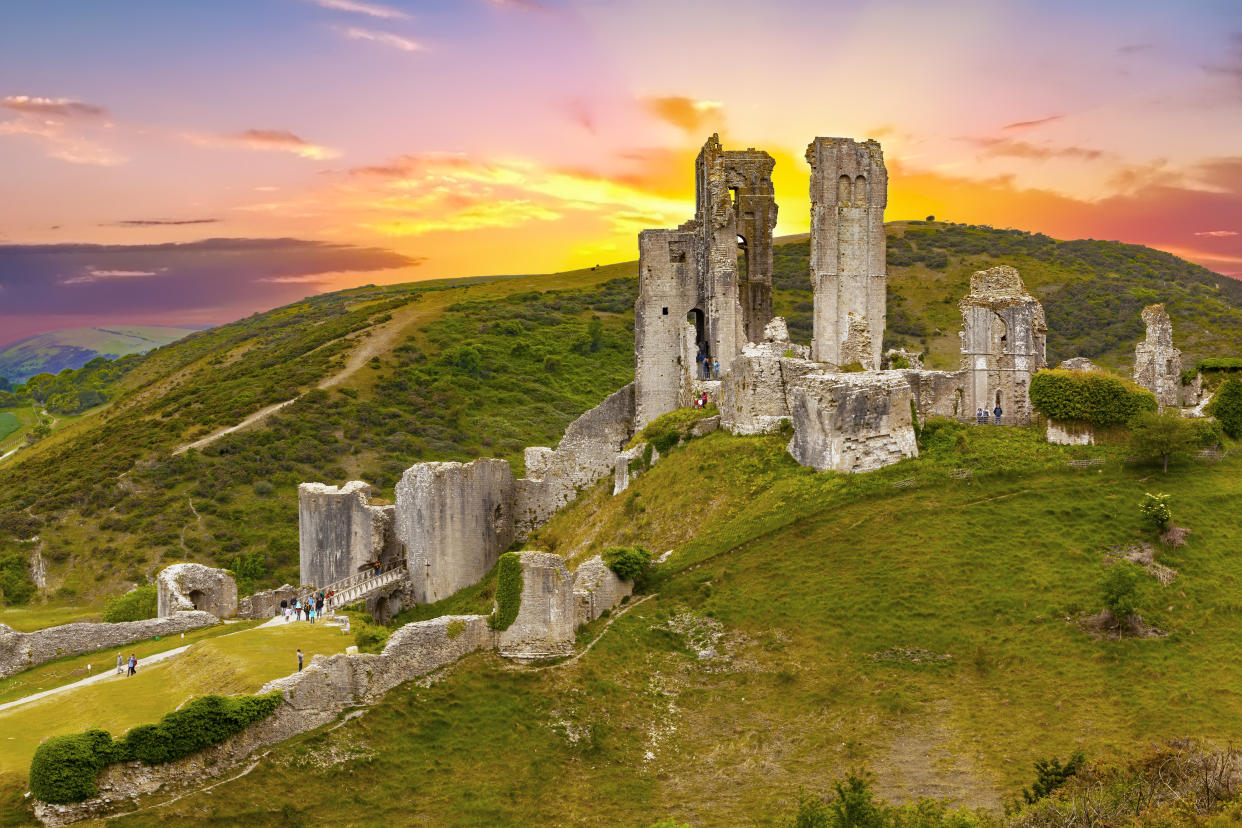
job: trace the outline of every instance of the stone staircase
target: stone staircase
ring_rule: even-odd
[[[378,573],[372,572],[361,572],[328,585],[323,589],[335,592],[325,603],[325,611],[331,612],[369,597],[385,589],[396,585],[406,577],[405,560],[390,564]]]

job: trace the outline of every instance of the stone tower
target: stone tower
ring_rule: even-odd
[[[1180,350],[1173,346],[1171,321],[1163,304],[1154,304],[1144,308],[1142,315],[1146,328],[1145,340],[1136,345],[1134,376],[1135,382],[1153,392],[1161,409],[1180,406],[1182,364]]]
[[[771,283],[773,267],[772,236],[778,214],[771,177],[774,159],[764,151],[725,151],[715,134],[704,144],[695,164],[696,213],[693,219],[675,230],[643,230],[639,236],[639,293],[635,308],[636,422],[638,429],[662,413],[690,404],[700,358],[705,355],[724,375],[747,340],[759,340],[772,314]]]
[[[887,199],[887,175],[880,144],[872,139],[860,143],[851,139],[819,137],[808,146],[806,157],[812,169],[810,184],[811,215],[810,236],[810,262],[814,301],[812,359],[841,367],[856,362],[870,370],[879,370],[886,315],[886,242],[883,217]]]
[[[1011,425],[1028,425],[1032,415],[1028,385],[1035,372],[1046,367],[1046,323],[1042,305],[1028,293],[1017,270],[1008,266],[1000,266],[972,274],[969,293],[958,304],[963,317],[962,346],[962,367],[966,372],[964,409],[967,416],[982,408],[990,412],[999,404],[1003,411],[1003,423]]]

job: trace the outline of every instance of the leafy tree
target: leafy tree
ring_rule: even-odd
[[[156,586],[151,584],[136,587],[123,595],[117,596],[107,601],[102,617],[105,622],[112,623],[149,619],[156,617],[158,599]]]
[[[636,587],[641,587],[651,560],[651,554],[645,549],[641,547],[613,547],[604,550],[601,556],[605,564],[622,579],[633,581]]]
[[[835,786],[837,798],[829,804],[833,818],[832,825],[836,828],[882,828],[885,821],[883,812],[876,804],[871,788],[870,779],[865,775],[850,773],[844,782],[837,782]]]
[[[1225,433],[1233,439],[1242,439],[1242,380],[1231,378],[1221,385],[1212,401],[1207,408],[1208,413],[1212,414],[1217,419]]]
[[[1135,417],[1130,426],[1130,446],[1141,457],[1162,460],[1163,470],[1167,474],[1169,461],[1173,457],[1187,454],[1198,444],[1198,435],[1192,426],[1175,411],[1167,411],[1159,413],[1144,412]]]
[[[479,352],[473,347],[466,345],[462,345],[452,352],[450,360],[454,367],[471,376],[478,377],[482,371],[482,358]]]
[[[1126,560],[1117,560],[1107,571],[1100,582],[1100,591],[1106,608],[1120,625],[1137,612],[1139,599],[1139,585],[1142,575],[1138,566]]]
[[[35,593],[35,586],[29,577],[25,558],[19,553],[14,552],[0,555],[0,602],[10,605],[20,605],[28,603]]]

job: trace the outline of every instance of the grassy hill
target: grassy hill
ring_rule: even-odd
[[[88,327],[50,331],[0,346],[0,375],[16,385],[39,373],[57,373],[65,369],[77,369],[98,356],[116,357],[145,352],[173,342],[193,333],[196,329],[170,326],[113,326],[108,328]]]
[[[1232,508],[1242,496],[1242,458],[1235,455],[1218,464],[1182,463],[1165,476],[1123,462],[1124,449],[1050,447],[1028,430],[967,426],[931,439],[923,456],[865,476],[819,475],[793,463],[779,438],[710,435],[674,451],[617,498],[601,485],[562,513],[530,545],[578,556],[619,541],[673,552],[649,585],[650,598],[583,631],[579,643],[602,637],[576,662],[527,669],[486,654],[472,656],[436,678],[399,687],[361,718],[283,743],[246,776],[117,824],[281,825],[305,819],[341,824],[648,826],[666,816],[696,827],[786,825],[800,791],[827,795],[834,780],[860,766],[874,772],[879,793],[893,800],[932,796],[995,809],[1032,782],[1035,759],[1082,748],[1091,757],[1136,755],[1146,745],[1189,735],[1224,745],[1242,736],[1242,593],[1234,557],[1242,536]],[[1082,622],[1101,607],[1099,583],[1113,549],[1152,540],[1136,504],[1151,489],[1171,493],[1176,522],[1194,530],[1187,547],[1158,550],[1157,560],[1178,573],[1168,587],[1145,575],[1140,608],[1162,637],[1117,640],[1095,638]],[[1072,469],[1066,462],[1088,454],[1107,460],[1101,469]]]
[[[296,484],[307,479],[336,483],[361,476],[388,494],[402,470],[415,461],[501,456],[520,473],[524,446],[555,444],[567,423],[632,377],[632,307],[636,286],[634,262],[566,273],[369,287],[318,296],[186,338],[141,356],[125,357],[106,391],[109,402],[78,417],[62,417],[49,437],[0,464],[0,556],[38,549],[49,565],[54,600],[78,603],[150,577],[162,564],[186,558],[230,566],[241,574],[243,588],[296,581]],[[1002,262],[1015,264],[1048,310],[1050,361],[1079,353],[1124,370],[1142,333],[1140,307],[1159,298],[1168,302],[1177,341],[1189,358],[1242,351],[1242,285],[1151,249],[1098,241],[1058,242],[1042,236],[976,227],[910,222],[890,224],[889,340],[929,351],[929,367],[956,367],[959,320],[956,304],[973,270]],[[810,291],[805,238],[776,247],[776,307],[789,318],[794,338],[809,339]],[[296,401],[252,426],[181,454],[174,451],[291,399]],[[0,442],[5,451],[21,442],[21,429]],[[34,423],[32,409],[12,410],[24,423]]]

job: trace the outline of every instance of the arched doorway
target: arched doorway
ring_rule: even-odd
[[[205,608],[206,600],[205,594],[200,590],[191,590],[187,596],[195,610],[202,610]]]
[[[695,308],[688,312],[686,319],[694,327],[695,333],[696,355],[695,375],[700,378],[709,379],[710,370],[705,368],[705,363],[710,366],[712,356],[710,352],[710,345],[706,338],[705,323],[705,316],[701,309]]]

